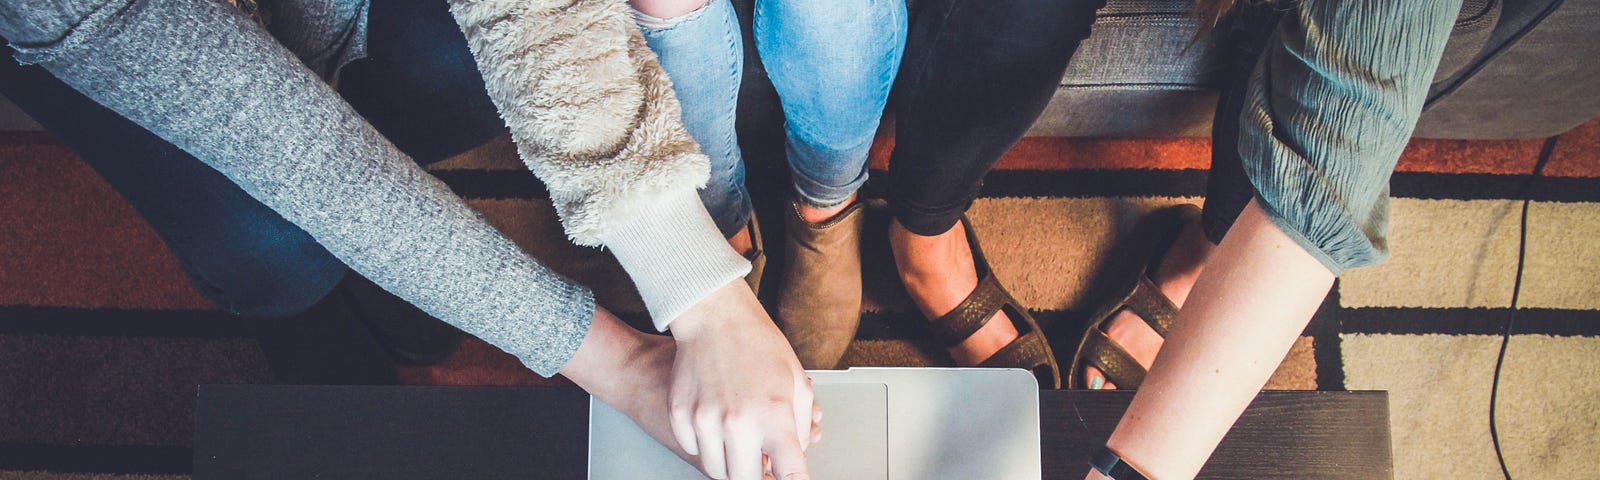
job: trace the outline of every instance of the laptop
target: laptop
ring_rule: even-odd
[[[825,412],[822,424],[823,439],[808,450],[808,463],[814,480],[900,480],[992,478],[1037,479],[1041,477],[1040,429],[1038,387],[1034,376],[1026,370],[958,368],[854,368],[847,370],[810,371],[817,400]],[[650,437],[625,416],[591,397],[588,478],[592,480],[628,479],[701,480],[707,478]]]

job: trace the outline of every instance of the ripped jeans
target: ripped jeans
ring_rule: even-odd
[[[754,36],[758,52],[778,94],[785,117],[787,158],[798,200],[822,209],[845,203],[867,179],[867,157],[903,55],[907,26],[905,0],[787,0],[755,2]],[[711,160],[711,177],[700,196],[723,234],[730,237],[746,226],[752,209],[745,185],[745,168],[735,135],[735,112],[743,73],[744,49],[740,26],[730,0],[713,0],[693,13],[673,19],[647,19],[641,22],[645,38],[671,79],[683,110],[684,125]]]

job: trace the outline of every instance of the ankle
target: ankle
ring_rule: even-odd
[[[796,210],[804,221],[810,224],[815,225],[821,224],[833,219],[849,207],[854,204],[857,198],[857,194],[851,194],[845,201],[831,207],[823,208],[816,207],[804,201],[796,201]]]
[[[749,258],[755,251],[754,239],[750,228],[747,224],[731,237],[728,238],[729,245],[739,254],[744,257]]]
[[[896,221],[889,227],[889,237],[898,275],[907,292],[924,315],[931,319],[941,317],[958,305],[977,284],[976,270],[965,242],[964,231],[954,228],[934,236],[922,236],[909,231]]]
[[[1176,306],[1181,306],[1201,273],[1215,246],[1206,237],[1199,224],[1185,225],[1179,236],[1166,253],[1151,278],[1167,297],[1172,300]]]
[[[963,271],[972,269],[971,264],[970,246],[966,242],[964,231],[958,228],[952,228],[942,233],[930,236],[921,235],[908,230],[895,219],[890,225],[888,235],[898,271],[902,279],[926,279],[936,281],[951,274],[953,270]]]

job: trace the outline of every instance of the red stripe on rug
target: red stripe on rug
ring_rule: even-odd
[[[89,308],[208,309],[214,307],[191,287],[179,264],[156,234],[117,193],[65,147],[43,134],[0,135],[0,232],[0,262],[0,304]]]
[[[1574,177],[1600,177],[1600,117],[1597,117],[1561,135],[1546,171],[1549,176]]]
[[[1005,170],[1144,169],[1208,169],[1210,162],[1210,141],[1206,138],[1096,138],[1024,137],[999,160],[995,168]],[[893,136],[880,136],[874,143],[870,156],[872,168],[880,170],[887,168],[894,143]]]
[[[1003,170],[1156,169],[1204,169],[1209,167],[1211,143],[1208,138],[1083,138],[1027,137],[1022,139],[999,160],[995,168]],[[1488,140],[1413,139],[1401,157],[1395,170],[1405,172],[1452,174],[1524,174],[1530,172],[1544,139]],[[1600,118],[1596,118],[1564,134],[1546,172],[1550,176],[1598,178],[1600,172]],[[880,136],[871,148],[870,158],[872,169],[886,170],[895,142],[893,136]]]

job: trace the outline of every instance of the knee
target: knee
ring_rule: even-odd
[[[0,34],[12,44],[24,48],[43,46],[60,42],[72,32],[73,26],[82,22],[92,10],[74,11],[69,4],[60,5],[52,4],[48,7],[31,2],[0,2]]]
[[[82,40],[71,40],[77,38],[95,38],[101,36],[113,22],[125,12],[131,0],[74,0],[47,3],[35,2],[0,2],[0,35],[17,50],[16,59],[23,64],[34,64],[52,60],[62,55],[85,51]]]
[[[804,1],[758,2],[753,29],[759,54],[778,87],[783,88],[782,82],[801,84],[832,83],[834,87],[853,85],[855,90],[885,90],[897,70],[904,49],[907,26],[904,2],[865,1],[805,0]],[[826,94],[836,89],[819,89],[812,94]]]
[[[646,15],[660,19],[669,20],[678,18],[700,9],[708,4],[708,0],[630,0],[629,4],[635,10]],[[727,0],[709,0],[712,1],[729,1]]]
[[[237,315],[254,318],[278,318],[300,313],[323,299],[344,277],[349,269],[301,231],[288,235],[267,234],[244,240],[236,238],[189,239],[200,247],[175,248],[192,282],[200,293],[224,310]]]

